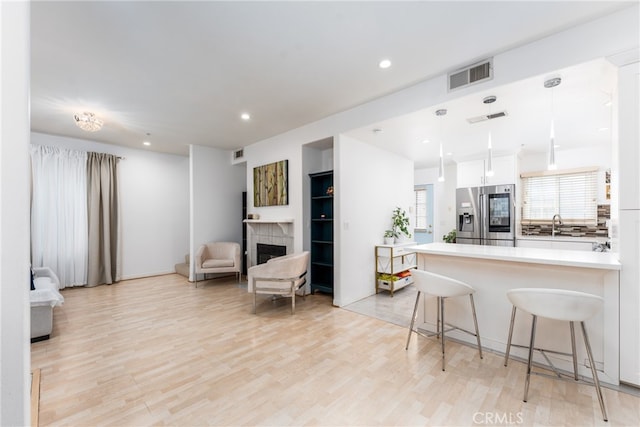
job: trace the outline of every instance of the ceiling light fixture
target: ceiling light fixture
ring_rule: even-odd
[[[561,83],[561,77],[556,77],[545,81],[543,87],[552,89],[551,92],[551,117],[550,134],[549,153],[548,166],[548,170],[554,170],[558,168],[555,161],[555,145],[554,138],[555,140],[554,117],[554,101],[553,97],[554,93],[553,89]]]
[[[440,124],[440,134],[441,140],[439,148],[439,165],[438,178],[438,182],[445,182],[444,171],[443,151],[442,138],[442,118]],[[438,109],[435,114],[439,117],[444,117],[447,113],[447,109]]]
[[[144,140],[143,145],[148,146],[152,145],[151,144],[149,141],[145,141]]]
[[[489,130],[488,137],[488,152],[487,169],[485,175],[490,177],[494,175],[492,164],[492,139],[491,130]],[[482,103],[489,105],[489,118],[491,115],[491,104],[497,100],[496,96],[491,95],[484,98]]]
[[[242,113],[240,117],[241,117],[242,120],[246,121],[250,120],[251,117],[249,113]]]
[[[77,126],[83,130],[89,132],[93,132],[97,131],[101,129],[104,123],[102,120],[95,116],[95,114],[90,112],[82,112],[84,113],[74,115],[74,119]]]
[[[380,61],[378,65],[379,65],[379,68],[384,69],[389,68],[391,65],[391,61],[388,59],[384,59]]]

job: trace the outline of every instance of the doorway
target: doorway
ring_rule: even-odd
[[[433,202],[434,184],[423,184],[414,186],[415,200],[414,214],[415,212],[414,223],[415,227],[414,232],[415,241],[419,244],[433,243],[433,231],[434,233],[433,220],[434,213]]]

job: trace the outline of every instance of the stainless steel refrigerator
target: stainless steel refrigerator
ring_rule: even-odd
[[[464,188],[457,189],[456,194],[457,220],[457,232],[456,243],[463,244],[489,245],[496,246],[515,246],[515,185],[499,185],[491,186]]]

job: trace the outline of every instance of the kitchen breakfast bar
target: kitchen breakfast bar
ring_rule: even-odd
[[[483,348],[501,353],[505,352],[512,307],[506,295],[508,290],[518,288],[554,288],[584,292],[600,296],[604,299],[603,310],[590,320],[586,324],[600,381],[615,385],[619,384],[619,272],[622,267],[615,253],[529,248],[437,243],[407,247],[418,254],[418,268],[464,281],[475,289],[474,297]],[[570,330],[567,323],[541,318],[538,322],[535,346],[567,353],[571,352]],[[473,331],[473,322],[466,298],[448,298],[446,304],[447,322]],[[531,315],[519,309],[515,321],[513,344],[527,345],[531,326]],[[427,298],[418,313],[418,327],[433,331],[436,318],[436,307],[435,298]],[[579,374],[591,379],[591,374],[581,337],[576,335]],[[572,373],[573,367],[570,356],[545,353],[559,369]],[[475,338],[453,330],[447,336],[475,345]],[[526,360],[526,349],[512,347],[510,356]],[[534,361],[546,363],[538,353]]]

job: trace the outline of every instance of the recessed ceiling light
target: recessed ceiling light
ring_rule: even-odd
[[[607,127],[602,127],[598,129],[598,130],[602,132],[607,131],[610,129]]]
[[[453,154],[453,152],[448,152],[447,151],[446,156],[452,156]]]
[[[146,141],[145,142],[144,140],[143,145],[148,146],[152,145],[151,144],[150,142]]]
[[[391,61],[388,59],[384,59],[379,62],[379,68],[384,69],[389,68],[391,65]]]
[[[428,144],[430,142],[429,139],[425,139],[423,140],[422,141],[423,144]]]
[[[249,113],[242,113],[240,117],[241,117],[241,119],[246,121],[250,120],[251,117]]]

